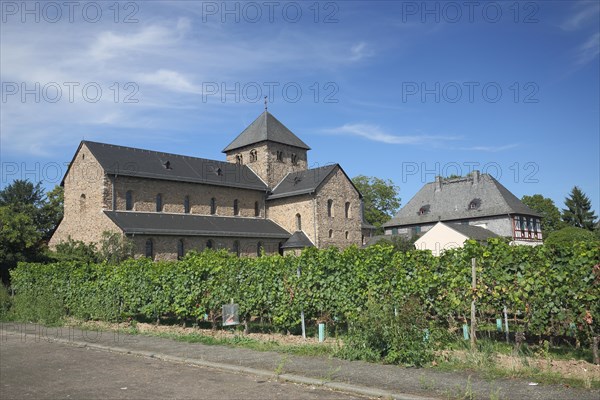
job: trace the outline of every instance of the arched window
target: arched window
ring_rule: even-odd
[[[133,210],[133,194],[131,190],[128,190],[126,193],[126,210]]]
[[[162,194],[158,193],[156,197],[156,210],[157,212],[161,212],[163,211],[163,207]]]
[[[250,151],[250,162],[254,162],[257,161],[257,151],[254,149]]]
[[[154,257],[153,248],[153,243],[152,239],[147,239],[146,243],[145,244],[145,256],[151,259],[155,258]]]
[[[239,214],[239,210],[238,199],[235,199],[233,203],[233,214],[234,216],[238,216]]]
[[[297,214],[296,215],[296,229],[297,231],[301,231],[302,229],[301,215],[299,213]]]
[[[189,196],[186,195],[184,198],[184,213],[190,213],[190,200]]]
[[[329,238],[333,238],[333,231],[331,228],[328,233]]]
[[[80,211],[85,211],[86,203],[86,195],[82,193],[80,196],[80,204],[79,202],[80,207]]]
[[[293,165],[297,165],[298,161],[298,157],[297,154],[293,153],[291,155],[291,162]]]
[[[239,258],[240,254],[240,246],[239,241],[235,240],[233,243],[233,244],[232,252],[238,256]]]
[[[217,209],[216,198],[212,197],[210,201],[210,213],[211,215],[215,215],[217,213]]]
[[[279,162],[283,162],[283,151],[277,151],[276,154],[276,160]]]
[[[184,243],[183,239],[180,239],[177,244],[177,251],[178,257],[177,255],[178,260],[182,259],[184,256]]]
[[[236,155],[236,163],[240,165],[243,164],[243,156],[241,154],[237,154],[239,155]]]
[[[346,202],[345,205],[345,218],[350,218],[350,202]]]
[[[262,242],[258,242],[257,245],[257,256],[260,257],[262,256],[263,249],[263,245]]]
[[[327,202],[327,216],[329,217],[333,217],[333,200],[329,199]]]
[[[206,248],[209,249],[213,249],[214,245],[212,240],[210,238],[206,243]]]
[[[349,237],[349,233],[347,230],[345,233],[345,239],[347,240]]]
[[[260,215],[260,208],[259,203],[257,200],[255,203],[255,217],[259,217]]]

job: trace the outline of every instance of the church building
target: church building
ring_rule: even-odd
[[[210,249],[226,249],[238,255],[253,256],[276,253],[297,252],[306,247],[325,248],[332,245],[341,248],[362,244],[362,196],[339,164],[308,168],[308,146],[270,113],[266,110],[224,149],[226,162],[88,141],[81,142],[61,183],[64,188],[64,216],[50,241],[51,248],[68,239],[99,243],[105,231],[121,233],[133,241],[136,256],[146,256],[155,259],[175,259],[183,257],[187,251]]]

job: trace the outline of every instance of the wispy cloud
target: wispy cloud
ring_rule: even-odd
[[[490,152],[494,153],[496,152],[500,152],[516,148],[520,145],[515,143],[513,144],[504,145],[498,146],[478,146],[464,147],[456,148],[456,150],[468,151],[485,152]]]
[[[579,46],[576,50],[576,65],[580,66],[584,65],[593,60],[600,54],[600,33],[597,32],[589,36],[587,40]]]
[[[414,145],[421,144],[430,144],[448,141],[459,140],[461,137],[453,136],[419,135],[396,135],[388,133],[381,129],[379,126],[367,124],[346,124],[339,127],[328,129],[324,129],[323,132],[328,134],[345,135],[351,135],[365,138],[374,141],[389,144],[410,144]]]
[[[559,25],[563,30],[572,31],[580,29],[588,23],[591,22],[597,22],[600,11],[600,4],[596,1],[581,1],[574,3],[573,10],[575,10]]]
[[[369,57],[373,55],[373,51],[369,47],[364,41],[361,41],[351,47],[351,55],[350,60],[353,61],[358,61],[366,57]]]

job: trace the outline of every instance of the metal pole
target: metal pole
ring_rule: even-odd
[[[306,334],[305,321],[304,312],[302,308],[301,311],[301,321],[302,335],[303,339],[306,339]],[[299,265],[297,268],[297,276],[300,277],[301,275],[301,269]]]
[[[471,349],[474,350],[476,345],[476,309],[475,305],[476,291],[476,258],[472,258],[472,291],[471,314],[471,328],[470,333],[471,345]]]
[[[504,312],[505,330],[505,334],[506,342],[509,343],[509,332],[508,323],[507,312],[507,308],[505,304],[504,307]]]

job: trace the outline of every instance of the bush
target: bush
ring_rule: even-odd
[[[18,293],[14,296],[11,313],[12,318],[18,321],[25,322],[34,322],[49,325],[57,325],[65,315],[65,309],[62,301],[58,296],[50,290],[45,288],[35,292],[28,292]]]
[[[386,299],[378,301],[369,300],[366,311],[354,322],[350,324],[348,335],[345,341],[345,345],[339,350],[339,355],[348,359],[359,359],[367,361],[382,361],[392,364],[401,364],[409,366],[422,366],[433,360],[433,342],[430,336],[430,325],[427,320],[425,311],[418,299],[410,298],[395,309],[391,306],[392,302]]]
[[[0,283],[0,321],[8,320],[9,314],[11,308],[12,300],[8,292],[8,289],[4,285]]]
[[[584,229],[576,227],[567,227],[551,233],[545,240],[545,245],[554,247],[563,245],[572,245],[578,242],[590,242],[599,241],[594,232]]]

